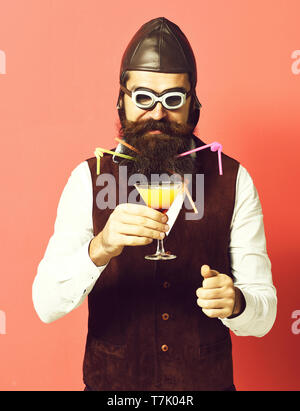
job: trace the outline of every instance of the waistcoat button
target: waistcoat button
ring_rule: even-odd
[[[170,287],[170,283],[166,281],[163,283],[163,287],[165,288],[169,288]]]
[[[161,346],[161,350],[164,352],[166,352],[168,350],[168,346],[165,344]]]
[[[163,321],[164,320],[168,320],[169,318],[169,314],[167,313],[163,313],[162,316]]]

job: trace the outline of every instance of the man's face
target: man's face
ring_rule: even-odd
[[[125,160],[121,163],[127,165],[129,174],[140,173],[146,175],[149,179],[151,174],[158,174],[172,171],[181,174],[193,172],[194,166],[192,160],[186,157],[177,158],[177,154],[190,150],[191,138],[194,127],[188,123],[189,111],[191,96],[188,97],[185,104],[179,108],[170,110],[166,108],[159,102],[151,109],[145,110],[138,107],[126,93],[123,100],[125,117],[121,122],[120,136],[125,141],[137,149],[139,153],[135,155],[136,161],[129,161]],[[157,73],[142,71],[130,71],[128,80],[126,86],[127,90],[133,91],[138,88],[145,88],[150,89],[159,94],[169,89],[178,88],[185,89],[187,93],[190,89],[188,74],[184,73],[180,74],[168,73]],[[130,155],[133,154],[131,150],[125,147],[122,151]]]
[[[190,85],[187,73],[159,73],[143,71],[130,71],[130,76],[127,82],[127,89],[133,91],[138,87],[145,87],[159,93],[163,92],[165,90],[173,88],[183,88],[188,92],[190,89]],[[180,124],[186,124],[188,119],[190,102],[191,97],[188,97],[186,103],[178,109],[172,110],[165,109],[159,101],[152,110],[145,110],[138,108],[128,95],[124,95],[124,103],[125,115],[127,120],[136,122],[139,121],[146,121],[150,119],[157,120],[165,119]]]

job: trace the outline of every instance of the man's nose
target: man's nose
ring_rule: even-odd
[[[159,101],[152,110],[149,110],[149,116],[155,120],[159,120],[167,116],[167,114],[166,110],[162,105]]]

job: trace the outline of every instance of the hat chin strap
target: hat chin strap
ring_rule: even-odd
[[[194,88],[192,93],[193,95],[195,100],[194,103],[195,108],[199,109],[203,106],[202,105],[199,100],[196,94],[195,90]]]

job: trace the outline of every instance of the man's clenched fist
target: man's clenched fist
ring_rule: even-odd
[[[209,265],[202,265],[201,270],[201,274],[204,278],[202,286],[196,290],[197,300],[197,304],[201,307],[203,312],[210,318],[226,318],[232,316],[236,316],[240,314],[244,308],[245,302],[243,295],[239,289],[235,287],[232,280],[228,275],[220,273],[218,271],[210,269]]]

